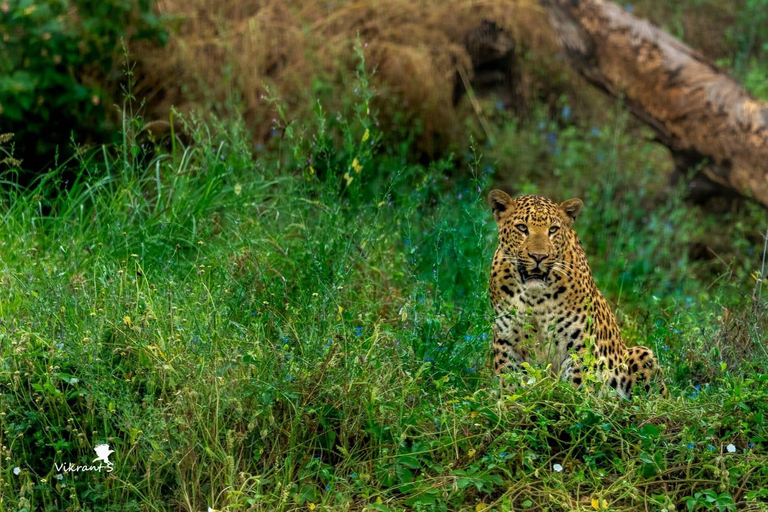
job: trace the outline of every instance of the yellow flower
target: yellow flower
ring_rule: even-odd
[[[235,195],[240,195],[242,191],[242,185],[238,183],[234,186],[234,191]]]
[[[479,512],[485,509],[487,505],[481,502],[477,504],[475,508],[476,511]]]
[[[470,451],[469,449],[468,455],[469,457],[473,457],[475,455],[476,451],[475,449],[471,449]]]
[[[315,510],[316,506],[314,503],[310,502],[309,501],[308,506],[309,510]]]
[[[355,158],[352,163],[351,165],[355,172],[359,174],[361,171],[362,170],[362,166],[359,162],[357,158]]]
[[[315,173],[315,171],[313,167],[311,165],[309,168],[309,173],[310,175],[314,175]]]
[[[477,412],[475,411],[471,411],[470,416],[470,418],[474,419],[477,415]]]
[[[595,510],[606,509],[608,508],[608,504],[607,500],[603,499],[602,502],[596,498],[592,498],[591,500],[591,504],[592,506]]]
[[[123,319],[123,321],[125,325],[127,328],[131,328],[132,326],[132,322],[130,317],[129,316],[125,316]]]
[[[365,142],[369,139],[370,135],[369,129],[366,129],[361,141],[361,142]]]
[[[346,181],[347,186],[349,186],[353,180],[355,178],[351,177],[350,177],[349,173],[345,173],[343,176]]]

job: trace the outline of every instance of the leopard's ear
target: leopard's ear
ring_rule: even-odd
[[[570,199],[564,202],[560,205],[560,209],[567,215],[571,222],[575,221],[578,215],[582,212],[583,208],[583,201],[577,198],[573,198],[575,199]]]
[[[491,191],[488,197],[488,202],[493,210],[494,217],[497,223],[505,216],[509,215],[514,209],[514,200],[506,193],[497,189],[492,191]]]

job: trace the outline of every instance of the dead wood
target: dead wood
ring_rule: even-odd
[[[645,20],[639,19],[612,2],[601,0],[541,0],[541,4],[547,8],[551,24],[571,64],[587,81],[611,95],[624,100],[631,111],[654,130],[658,141],[669,148],[677,165],[677,176],[696,168],[699,178],[704,177],[714,188],[734,192],[757,201],[768,207],[768,104],[754,99],[735,81],[709,62],[696,51]],[[699,188],[702,181],[693,181]]]

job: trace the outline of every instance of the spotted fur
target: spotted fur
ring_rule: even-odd
[[[493,190],[488,197],[498,226],[499,243],[492,262],[490,285],[490,294],[495,313],[493,350],[495,372],[499,374],[520,369],[522,363],[550,365],[552,370],[568,380],[577,388],[582,384],[582,359],[586,350],[591,349],[597,375],[625,397],[629,397],[635,385],[640,384],[648,391],[652,377],[658,373],[658,364],[651,349],[640,346],[628,348],[623,341],[614,315],[595,283],[581,243],[571,226],[584,207],[580,199],[572,199],[560,204],[543,197],[528,195],[513,199],[501,190]],[[664,385],[660,383],[661,392],[665,392]]]

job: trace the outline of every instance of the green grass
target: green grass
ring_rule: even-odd
[[[756,296],[768,214],[753,205],[717,218],[682,202],[679,192],[661,189],[653,147],[630,133],[624,113],[593,130],[574,121],[548,125],[544,117],[519,126],[499,122],[502,145],[485,149],[495,163],[485,164],[480,148],[424,166],[411,163],[406,148],[383,147],[364,74],[360,76],[360,96],[339,116],[322,112],[303,129],[278,118],[285,139],[266,152],[253,152],[240,125],[231,122],[191,127],[197,142],[189,149],[152,156],[130,143],[93,153],[67,167],[76,173],[49,172],[28,192],[7,184],[0,206],[0,510],[9,510],[519,510],[735,510],[768,508],[768,459],[765,295]],[[507,189],[584,198],[587,208],[577,224],[599,285],[615,307],[626,339],[653,347],[665,368],[671,396],[601,397],[594,388],[577,391],[537,370],[502,389],[488,366],[492,318],[486,288],[496,229],[484,200],[494,176],[508,180]],[[59,473],[55,463],[90,463],[100,443],[111,445],[114,472]],[[690,258],[690,245],[716,235],[718,259]]]

